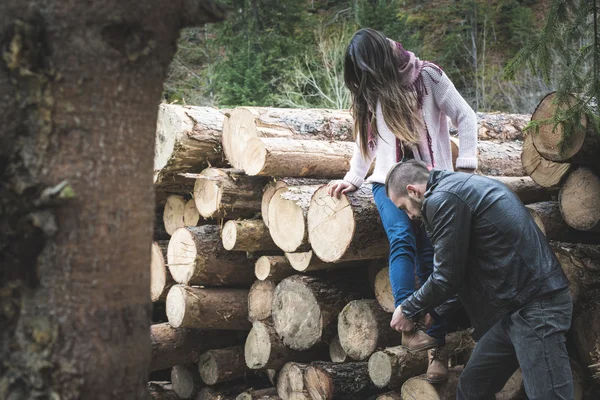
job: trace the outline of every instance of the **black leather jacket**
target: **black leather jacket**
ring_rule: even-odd
[[[422,208],[424,224],[434,247],[434,267],[431,276],[420,289],[402,303],[403,312],[409,319],[416,319],[433,309],[439,315],[445,314],[458,303],[459,298],[470,317],[474,330],[473,336],[478,339],[503,317],[522,308],[535,297],[568,287],[569,283],[545,236],[539,229],[524,206],[514,193],[502,183],[485,177],[470,174],[433,170],[430,175]]]

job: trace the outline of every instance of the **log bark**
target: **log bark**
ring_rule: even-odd
[[[425,375],[422,375],[408,379],[403,385],[401,389],[401,395],[403,400],[452,400],[456,399],[456,394],[459,378],[459,374],[461,370],[452,369],[449,373],[449,378],[446,382],[434,385],[428,382]]]
[[[265,281],[258,280],[250,288],[248,296],[248,320],[251,322],[260,321],[271,317],[272,311],[272,306],[273,298],[276,286],[276,282],[269,280],[263,280]]]
[[[401,344],[402,339],[402,335],[390,327],[391,317],[393,315],[385,311],[381,308],[376,300],[356,300],[347,304],[338,316],[338,334],[341,346],[348,355],[353,359],[357,361],[362,361],[367,359],[377,348],[395,346]]]
[[[256,137],[322,140],[353,141],[353,123],[351,115],[347,111],[316,109],[288,109],[245,107],[238,107],[231,112],[229,120],[223,127],[223,146],[225,155],[234,168],[243,169],[243,153],[249,140]]]
[[[578,230],[596,232],[600,232],[600,177],[590,169],[583,167],[570,173],[560,191],[559,198],[559,202],[562,216],[566,223],[573,228]]]
[[[385,311],[392,314],[395,310],[395,301],[393,295],[389,275],[389,267],[386,267],[379,270],[376,275],[373,286],[376,299],[380,307]]]
[[[225,218],[230,219],[249,218],[260,211],[263,187],[266,183],[266,178],[260,177],[249,177],[237,170],[227,169],[207,168],[199,174],[186,176],[195,177],[194,192],[194,197],[198,211],[202,217],[216,219]]]
[[[521,156],[523,149],[523,143],[519,141],[501,143],[488,141],[480,141],[477,146],[478,148],[478,172],[484,175],[493,176],[521,177],[527,175],[523,167],[521,160]]]
[[[347,361],[348,357],[347,353],[345,351],[342,347],[340,343],[339,337],[337,334],[331,342],[330,341],[329,350],[330,360],[333,362],[342,363]]]
[[[536,183],[529,177],[524,176],[522,177],[489,176],[491,178],[501,182],[511,189],[524,204],[548,201],[552,199],[553,194],[555,194],[555,191],[541,186]]]
[[[549,188],[554,187],[558,187],[566,176],[571,168],[570,163],[559,163],[548,160],[542,157],[538,152],[533,143],[532,135],[527,135],[524,141],[521,158],[523,169],[527,175],[531,177],[538,185]]]
[[[152,353],[150,367],[150,371],[156,371],[172,367],[176,365],[187,365],[197,362],[200,354],[211,349],[229,346],[242,343],[246,336],[243,333],[234,331],[202,331],[194,329],[174,328],[168,323],[151,325],[150,334],[152,347]]]
[[[549,240],[554,240],[563,242],[584,243],[595,244],[600,243],[600,234],[592,232],[579,231],[570,227],[564,220],[561,214],[558,202],[554,201],[548,201],[546,202],[534,203],[526,206],[528,210],[542,231]]]
[[[282,400],[277,394],[277,388],[266,388],[264,389],[252,390],[248,390],[238,395],[234,400]]]
[[[343,259],[335,263],[324,262],[314,255],[314,251],[310,250],[306,252],[290,253],[285,253],[285,256],[288,260],[291,266],[295,271],[304,272],[335,269],[342,268],[350,268],[364,266],[364,260],[344,261]]]
[[[600,245],[595,245],[575,244],[552,241],[551,246],[564,271],[570,282],[570,288],[575,306],[585,294],[593,294],[596,288],[600,287]]]
[[[179,398],[172,388],[171,382],[166,381],[162,382],[150,381],[152,382],[148,382],[148,392],[151,400],[178,400]]]
[[[531,119],[531,115],[526,114],[489,113],[477,112],[478,128],[478,139],[481,141],[511,142],[517,140],[523,140],[524,136],[523,130]],[[458,129],[452,125],[450,118],[448,118],[448,124],[451,135],[458,135]]]
[[[542,121],[552,118],[559,105],[553,103],[556,99],[556,92],[547,94],[538,105],[530,120],[540,122],[539,128],[532,133],[534,145],[542,157],[555,162],[569,162],[582,165],[599,165],[600,161],[598,155],[600,152],[600,136],[594,130],[594,124],[583,114],[579,121],[581,126],[573,128],[571,133],[567,135],[562,124],[555,127],[553,123],[543,123]],[[571,96],[570,102],[575,100],[574,96]]]
[[[279,376],[277,384],[277,391],[282,400],[312,400],[304,384],[304,373],[308,367],[308,364],[305,364],[293,362],[289,362],[284,365],[279,373]]]
[[[327,349],[325,345],[317,346],[305,351],[296,351],[286,346],[275,330],[272,321],[268,320],[258,321],[254,322],[245,344],[245,361],[248,368],[253,369],[281,369],[288,361],[303,362],[309,362],[315,360],[324,360],[327,354]]]
[[[165,301],[168,292],[175,282],[171,275],[171,274],[167,267],[167,253],[168,241],[157,241],[152,243],[151,267],[151,271],[150,294],[152,302]]]
[[[299,140],[284,138],[252,138],[247,142],[242,158],[243,170],[249,175],[281,177],[314,177],[335,179],[341,178],[348,172],[354,148],[354,142],[338,142],[307,140]]]
[[[245,253],[226,251],[223,246],[218,227],[213,225],[206,225],[199,227],[188,227],[180,228],[174,233],[169,242],[167,257],[170,272],[176,282],[189,285],[230,286],[249,287],[254,280],[253,267],[253,260],[248,258]]]
[[[363,399],[375,389],[370,381],[368,373],[368,367],[366,362],[333,363],[329,362],[313,362],[307,369],[304,374],[304,384],[309,394],[313,400],[330,400],[336,398],[348,398]]]
[[[297,273],[292,267],[285,256],[261,256],[257,261],[255,265],[255,274],[256,278],[262,281],[267,280],[280,281]]]
[[[262,220],[230,220],[225,223],[221,234],[223,246],[227,251],[241,251],[253,253],[259,251],[279,250],[277,246],[273,241],[270,235],[269,230]]]
[[[247,320],[248,311],[247,304],[248,289],[212,289],[194,288],[181,285],[176,285],[171,288],[166,301],[168,321],[174,327],[203,329],[250,330],[250,325]]]
[[[194,365],[179,365],[172,368],[171,373],[171,380],[173,389],[179,398],[184,399],[192,399],[204,385],[197,370]]]
[[[407,379],[425,372],[428,364],[427,357],[427,352],[410,353],[400,346],[397,346],[384,349],[373,354],[370,358],[368,364],[370,378],[375,386],[381,388],[388,387],[393,389],[400,388]],[[446,345],[449,357],[456,355],[467,359],[475,345],[475,343],[467,331],[453,333],[448,335]]]
[[[215,108],[172,105],[168,104],[160,104],[158,112],[154,161],[154,185],[159,185],[163,182],[168,180],[179,173],[198,173],[208,165],[218,167],[226,166],[227,163],[223,156],[221,145],[222,129],[226,110],[219,110]]]
[[[345,305],[350,301],[362,298],[363,288],[354,280],[344,280],[339,277],[335,278],[320,278],[309,276],[295,275],[284,280],[276,287],[273,299],[272,314],[275,328],[285,344],[295,350],[306,350],[321,342],[327,342],[335,336],[337,316]]]
[[[200,221],[200,215],[196,207],[195,200],[191,199],[186,202],[184,211],[183,220],[184,226],[197,226]]]
[[[169,195],[166,200],[163,213],[163,221],[166,232],[170,235],[172,235],[176,229],[184,226],[184,214],[186,205],[186,201],[183,196],[175,195]]]
[[[199,174],[190,174],[182,173],[171,177],[167,180],[161,182],[160,185],[154,185],[155,201],[155,207],[162,209],[166,203],[167,198],[171,195],[178,195],[184,197],[188,196],[193,192],[195,181],[195,177]]]
[[[363,186],[353,193],[342,195],[340,200],[327,195],[327,187],[323,186],[314,193],[312,197],[307,217],[309,238],[314,253],[322,260],[326,262],[336,262],[342,260],[353,260],[383,258],[388,256],[389,246],[380,218],[375,205],[370,187]]]
[[[208,385],[213,385],[234,380],[243,377],[248,371],[244,359],[244,346],[235,346],[227,348],[210,350],[201,355],[198,362],[198,370],[203,382]]]

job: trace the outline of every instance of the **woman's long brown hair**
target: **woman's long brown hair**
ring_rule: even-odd
[[[381,102],[382,111],[385,122],[395,136],[406,143],[418,143],[419,135],[423,128],[423,121],[418,110],[418,99],[416,91],[411,87],[402,86],[403,80],[399,69],[409,61],[381,32],[370,29],[362,29],[355,33],[346,50],[344,65],[344,77],[345,83],[352,95],[352,112],[355,122],[355,137],[359,134],[359,145],[362,155],[367,154],[368,148],[369,125],[375,138],[380,136],[377,130],[375,115],[377,100]]]

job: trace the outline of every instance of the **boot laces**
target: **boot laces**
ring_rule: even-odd
[[[416,321],[415,323],[414,321],[414,330],[417,331],[426,331],[427,329],[424,323],[420,321]]]
[[[431,358],[430,363],[431,365],[434,361],[438,361],[443,363],[443,359],[442,350],[441,348],[433,348],[431,351]]]

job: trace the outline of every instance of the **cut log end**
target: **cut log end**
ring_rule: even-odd
[[[154,302],[160,301],[165,299],[169,289],[174,283],[169,271],[167,270],[166,261],[166,253],[162,248],[167,246],[166,242],[160,244],[157,242],[153,242],[152,246],[151,265],[151,283],[150,290],[151,300]]]
[[[294,274],[295,274],[295,270],[291,266],[287,258],[283,256],[261,256],[255,264],[255,274],[256,278],[262,281],[269,279],[275,281],[280,281],[285,278]]]
[[[196,180],[194,188],[194,200],[199,214],[205,218],[212,218],[216,216],[221,209],[221,204],[222,192],[217,179],[220,178],[226,178],[226,173],[216,168],[206,168],[200,175],[202,176],[197,179]]]
[[[185,318],[186,309],[185,302],[186,297],[185,288],[178,286],[173,286],[169,292],[167,296],[166,303],[166,311],[169,321],[170,325],[175,328],[181,327],[183,322]]]
[[[288,192],[288,188],[280,188],[274,194],[270,202],[268,210],[269,228],[270,233],[273,240],[279,248],[286,252],[291,252],[302,251],[308,244],[306,232],[306,222],[303,209],[294,202],[290,200],[283,198],[282,195]]]
[[[192,366],[176,366],[172,368],[171,375],[172,388],[180,399],[190,399],[198,392],[202,385],[197,372]]]
[[[185,206],[183,218],[184,226],[197,226],[200,220],[200,215],[196,207],[196,204],[193,198],[187,202]]]
[[[338,318],[338,334],[342,348],[347,352],[349,356],[355,360],[363,360],[370,356],[375,350],[380,339],[384,332],[380,332],[381,325],[380,315],[376,315],[377,310],[383,317],[387,316],[385,312],[381,310],[378,304],[373,300],[359,300],[348,303],[343,309]],[[388,321],[383,321],[388,325]],[[389,326],[383,326],[390,329]],[[402,337],[398,334],[399,339]]]
[[[314,400],[329,400],[333,398],[334,386],[328,374],[318,368],[311,366],[309,366],[305,373],[304,378],[306,386],[310,396]]]
[[[523,168],[526,174],[530,176],[538,185],[549,188],[558,186],[567,174],[571,167],[570,163],[559,163],[547,160],[539,154],[533,143],[532,135],[530,134],[525,138],[521,158]]]
[[[212,357],[210,352],[208,352],[203,354],[200,358],[198,363],[200,375],[203,381],[208,385],[213,385],[218,382],[219,374],[219,367],[217,364],[216,360]]]
[[[570,226],[578,230],[600,232],[600,177],[588,168],[579,168],[570,174],[566,180],[560,192],[559,197],[561,212],[565,221]]]
[[[371,355],[368,362],[368,366],[370,378],[373,383],[376,387],[383,388],[388,386],[391,381],[393,376],[394,370],[391,359],[387,353],[383,351],[378,351]]]
[[[249,175],[259,175],[263,171],[266,162],[267,152],[265,145],[257,136],[248,140],[242,155],[242,166],[245,172]]]
[[[331,342],[329,346],[329,353],[331,361],[339,363],[343,363],[348,359],[347,354],[341,345],[339,340],[339,336],[336,336]]]
[[[173,234],[168,246],[168,251],[169,269],[174,280],[179,283],[188,283],[192,277],[196,266],[197,258],[197,250],[195,241],[192,233],[188,229],[182,228],[178,228]]]
[[[376,298],[380,306],[387,312],[395,312],[395,303],[389,277],[389,267],[385,267],[378,272],[375,279],[374,286],[374,290]]]
[[[292,362],[287,362],[282,368],[279,374],[277,385],[277,391],[279,396],[284,400],[312,400],[305,389],[304,380],[304,372],[309,365]]]
[[[306,251],[308,252],[286,253],[285,255],[294,270],[301,272],[306,271],[310,265],[313,254],[312,250]]]
[[[248,318],[251,322],[263,320],[271,316],[273,297],[276,285],[273,281],[268,280],[262,281],[259,280],[254,283],[250,289],[248,297]]]
[[[171,195],[167,197],[166,202],[164,208],[163,216],[163,220],[166,232],[172,236],[176,229],[185,226],[184,222],[184,218],[186,206],[186,202],[182,196]]]
[[[235,248],[237,236],[237,227],[235,221],[231,220],[232,221],[227,221],[223,227],[221,235],[222,239],[223,246],[226,250],[231,251]]]
[[[251,369],[261,369],[265,367],[269,361],[271,354],[271,339],[266,325],[259,321],[255,321],[247,338],[244,351],[245,353],[245,359],[247,367]]]

